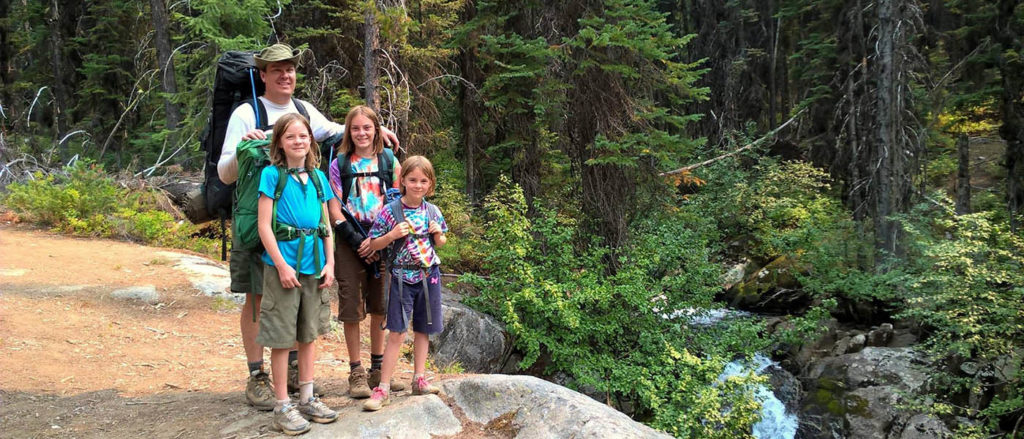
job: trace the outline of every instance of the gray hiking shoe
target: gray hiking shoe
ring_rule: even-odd
[[[429,383],[424,376],[419,376],[413,380],[412,385],[412,395],[438,394],[441,390],[439,388]]]
[[[368,387],[373,388],[378,387],[380,383],[381,377],[381,369],[370,370],[367,381]],[[390,380],[390,391],[396,392],[406,390],[407,387],[405,383],[400,381],[396,381],[394,375]]]
[[[316,397],[314,397],[305,403],[298,404],[298,410],[303,417],[317,423],[325,424],[333,422],[338,419],[338,413],[330,408]]]
[[[349,384],[349,397],[358,399],[371,397],[371,391],[367,382],[368,376],[366,370],[361,366],[357,366],[355,369],[351,370],[348,380]]]
[[[273,410],[275,406],[275,398],[272,385],[269,377],[267,373],[262,371],[254,371],[250,376],[247,383],[245,395],[248,403],[256,409],[266,411]]]
[[[274,409],[274,425],[284,433],[288,435],[296,435],[304,433],[310,429],[311,425],[300,413],[295,404],[285,404],[279,409]]]
[[[373,390],[372,397],[363,403],[363,411],[376,411],[387,405],[391,402],[388,392],[376,386]]]
[[[289,363],[287,385],[289,394],[294,394],[299,392],[299,385],[298,360]],[[315,383],[314,384],[313,391],[314,395],[322,396],[323,395],[321,387]]]

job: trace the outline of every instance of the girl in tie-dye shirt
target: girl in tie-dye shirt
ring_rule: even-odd
[[[386,345],[380,385],[374,389],[370,399],[364,403],[364,410],[377,410],[388,403],[391,389],[390,379],[395,368],[400,347],[404,341],[408,318],[411,313],[414,336],[414,374],[411,391],[415,395],[438,393],[439,389],[428,382],[424,374],[430,335],[443,331],[441,304],[439,258],[434,248],[446,244],[447,226],[438,208],[423,198],[433,195],[436,179],[432,164],[423,156],[413,156],[403,161],[400,181],[402,196],[399,203],[393,203],[382,209],[369,233],[372,239],[368,248],[379,251],[397,240],[401,242],[392,272],[393,278],[389,294],[386,328],[390,331]],[[401,209],[404,221],[398,221],[392,209]]]
[[[369,245],[369,239],[365,234],[383,207],[382,180],[377,172],[378,166],[386,166],[386,161],[392,163],[391,179],[398,188],[398,167],[390,150],[384,147],[379,116],[371,109],[364,106],[356,106],[346,116],[346,129],[338,156],[330,165],[330,185],[337,197],[329,205],[331,221],[336,232],[335,259],[335,275],[338,281],[339,306],[338,320],[342,322],[350,361],[349,396],[355,398],[367,398],[379,379],[384,349],[385,332],[382,328],[386,315],[386,276],[375,276],[371,264],[376,264],[376,254],[362,247]],[[368,372],[361,363],[361,347],[360,322],[370,315],[370,367]],[[349,187],[343,189],[339,161],[353,174]],[[361,226],[349,223],[342,209],[347,210]]]

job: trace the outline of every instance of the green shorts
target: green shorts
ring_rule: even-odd
[[[256,341],[260,345],[275,349],[290,348],[296,343],[309,343],[329,331],[331,314],[330,305],[331,293],[330,289],[318,289],[320,281],[313,275],[297,274],[301,286],[297,288],[283,289],[277,270],[274,266],[265,265],[263,277],[263,294],[260,311],[259,330]]]
[[[230,258],[229,265],[231,282],[229,287],[233,293],[257,294],[258,295],[262,294],[263,280],[263,266],[266,265],[261,259],[263,251],[261,247],[259,250],[246,250],[238,249],[233,243],[233,247],[230,253]]]

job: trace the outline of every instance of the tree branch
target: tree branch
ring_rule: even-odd
[[[670,171],[660,173],[659,176],[666,176],[684,173],[734,155],[758,145],[770,138],[794,121],[806,111],[806,108],[799,111],[788,120],[762,137],[736,150],[708,160]]]

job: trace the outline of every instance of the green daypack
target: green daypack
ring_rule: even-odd
[[[246,250],[254,250],[262,247],[261,241],[258,233],[257,220],[257,210],[259,195],[260,176],[264,167],[270,164],[269,155],[269,140],[263,139],[244,140],[239,143],[236,150],[236,156],[238,164],[238,177],[234,194],[232,230],[233,238],[233,246]]]
[[[270,140],[242,140],[235,151],[238,163],[238,178],[234,194],[232,230],[234,238],[233,245],[246,250],[255,250],[262,247],[257,225],[260,178],[264,168],[270,164],[268,147]],[[278,166],[279,176],[273,199],[272,228],[277,239],[284,241],[296,239],[301,236],[303,231],[294,227],[277,221],[276,208],[288,178],[286,169]],[[312,173],[309,178],[315,188],[318,200],[323,199],[324,191],[319,177]],[[315,233],[321,237],[327,236],[325,223],[320,225]]]

